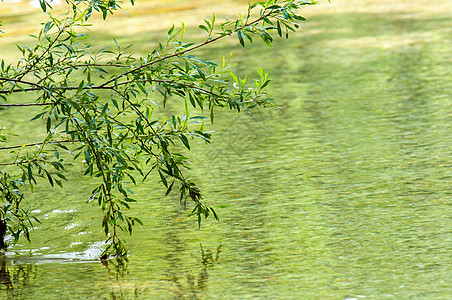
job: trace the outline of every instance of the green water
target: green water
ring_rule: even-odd
[[[0,298],[11,299],[381,299],[447,299],[451,292],[451,261],[452,107],[452,14],[439,14],[424,18],[406,17],[401,11],[389,15],[356,13],[345,14],[333,13],[313,16],[302,33],[269,49],[259,45],[236,51],[241,72],[249,72],[256,66],[262,66],[273,75],[272,90],[282,108],[256,112],[252,118],[225,111],[216,118],[214,141],[210,146],[199,144],[191,154],[193,165],[191,175],[205,192],[205,196],[220,214],[221,222],[207,221],[199,232],[195,220],[187,217],[189,210],[177,206],[177,194],[164,198],[164,193],[152,182],[137,189],[139,201],[136,211],[145,222],[128,241],[130,260],[126,270],[118,269],[110,262],[107,268],[97,261],[103,236],[100,230],[100,209],[83,203],[92,187],[75,171],[71,175],[77,183],[62,190],[39,190],[31,203],[44,223],[32,232],[33,244],[23,242],[11,248],[0,265]],[[14,113],[10,110],[0,114],[0,118],[18,127],[27,125],[14,120]],[[230,51],[230,44],[218,46],[206,54],[214,57]]]

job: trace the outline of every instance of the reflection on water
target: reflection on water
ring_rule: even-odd
[[[168,237],[173,240],[169,243],[170,247],[165,258],[169,266],[165,271],[165,276],[163,280],[170,282],[173,287],[173,297],[178,298],[184,298],[197,299],[200,294],[202,295],[203,290],[208,289],[209,277],[209,268],[218,263],[221,251],[221,244],[213,251],[203,248],[202,243],[200,246],[200,257],[198,260],[197,268],[188,270],[185,272],[181,272],[181,267],[185,264],[178,255],[185,250],[180,245],[173,235],[169,234]]]
[[[53,268],[63,268],[72,269],[71,264],[75,263],[82,264],[87,262],[78,261],[78,255],[73,256],[71,260],[67,260],[71,255],[66,253],[62,258],[51,260],[48,256],[25,259],[21,256],[18,260],[2,255],[0,258],[0,291],[5,291],[6,299],[27,299],[29,298],[38,299],[40,293],[33,291],[34,287],[37,291],[42,287],[39,281],[47,279],[41,275],[45,274],[44,268],[50,266]],[[199,247],[198,263],[192,269],[181,272],[182,261],[178,261],[178,256],[180,248],[169,250],[165,258],[170,266],[161,280],[170,282],[175,285],[172,291],[172,297],[181,298],[197,299],[208,286],[209,280],[209,269],[220,262],[221,244],[215,249],[207,249],[201,245]],[[129,272],[127,262],[112,259],[99,261],[95,264],[89,263],[90,269],[97,269],[102,274],[100,279],[110,288],[97,294],[103,298],[107,295],[111,299],[139,299],[142,294],[143,287],[138,284],[130,285],[127,279]],[[71,299],[71,293],[64,293],[66,299]],[[82,282],[83,285],[91,284],[87,282]],[[105,273],[99,265],[103,265]],[[77,294],[75,298],[81,297]]]
[[[7,266],[7,261],[2,253],[0,259],[0,291],[5,291],[4,296],[7,297],[2,299],[27,299],[25,292],[28,288],[32,286],[38,274],[37,266],[28,264],[22,265],[17,266],[13,268]]]

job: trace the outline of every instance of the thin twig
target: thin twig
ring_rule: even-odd
[[[27,147],[40,146],[46,143],[44,142],[40,142],[36,143],[32,143],[23,145],[19,145],[11,146],[0,147],[0,150],[7,150],[20,148]],[[55,144],[64,143],[68,143],[81,142],[78,140],[62,140],[58,141],[49,142],[46,144]]]
[[[27,67],[23,72],[16,75],[15,78],[21,79],[36,66],[39,61],[46,55],[58,40],[61,35],[65,30],[68,26],[67,22],[63,27],[59,28],[59,31],[57,35],[54,40],[50,43],[46,49],[41,55],[40,57],[35,59],[35,60],[32,64],[27,66]]]
[[[56,104],[52,102],[53,103],[34,103],[16,104],[0,104],[0,107],[20,107],[37,106],[50,106]]]
[[[179,52],[174,53],[160,58],[150,62],[137,67],[122,74],[116,76],[102,84],[101,86],[105,86],[111,83],[116,81],[120,78],[128,75],[129,74],[142,69],[150,66],[157,63],[174,57],[179,56],[197,49],[201,47],[205,46],[227,36],[231,36],[234,33],[244,29],[244,28],[259,22],[260,21],[274,13],[275,12],[269,12],[268,14],[262,15],[257,19],[250,23],[246,23],[242,26],[233,30],[229,33],[225,33],[214,38],[206,41],[202,43]]]

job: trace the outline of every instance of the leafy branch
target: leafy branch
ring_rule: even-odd
[[[43,120],[46,134],[44,141],[0,147],[0,151],[9,151],[15,158],[9,162],[1,162],[0,166],[10,166],[10,170],[0,172],[0,198],[4,205],[0,217],[0,239],[4,236],[2,224],[15,236],[15,243],[21,234],[29,239],[29,227],[35,219],[25,210],[21,208],[23,196],[20,190],[27,186],[32,189],[44,179],[52,186],[62,186],[67,158],[60,155],[60,151],[69,152],[74,159],[83,158],[85,174],[100,180],[87,201],[96,202],[102,209],[102,227],[108,238],[104,255],[126,258],[127,251],[120,232],[132,234],[134,224],[142,224],[140,219],[125,213],[135,200],[128,184],[136,184],[138,178],[144,181],[152,174],[158,178],[169,195],[178,185],[181,204],[191,200],[193,206],[191,214],[197,217],[199,227],[203,218],[211,216],[218,220],[215,210],[205,202],[201,191],[185,172],[187,158],[177,150],[179,145],[191,150],[191,140],[196,138],[210,144],[211,135],[205,128],[205,120],[214,121],[216,108],[227,107],[232,110],[250,112],[254,107],[271,105],[272,98],[264,91],[272,79],[262,69],[258,70],[259,79],[241,78],[232,72],[231,57],[223,59],[222,64],[204,60],[192,54],[197,50],[228,37],[236,36],[240,45],[244,46],[256,36],[270,47],[275,34],[285,37],[300,26],[296,23],[305,19],[297,14],[299,9],[315,2],[294,0],[272,0],[250,3],[246,15],[218,23],[215,13],[198,28],[204,32],[205,39],[196,43],[184,42],[185,24],[177,31],[174,26],[168,30],[167,40],[144,57],[136,57],[114,40],[117,49],[112,50],[106,47],[94,53],[92,45],[84,44],[91,39],[86,33],[77,33],[76,29],[88,26],[87,21],[96,10],[104,17],[119,8],[119,2],[95,0],[68,0],[68,14],[54,18],[49,12],[49,20],[35,37],[35,47],[18,46],[23,58],[16,64],[7,64],[3,58],[0,64],[0,110],[39,107],[43,110],[33,117],[32,121]],[[164,117],[154,111],[165,111],[167,102],[182,99],[184,114]],[[11,95],[33,95],[33,101],[24,103],[10,103]],[[0,142],[8,142],[8,134],[2,124],[0,132]],[[40,0],[42,10],[52,9],[44,0]]]

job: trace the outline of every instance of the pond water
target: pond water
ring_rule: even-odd
[[[153,181],[136,189],[139,201],[134,211],[145,221],[126,242],[131,252],[127,266],[117,266],[113,260],[104,266],[97,260],[103,245],[98,208],[84,203],[92,185],[75,171],[70,175],[74,183],[64,189],[40,190],[31,196],[33,208],[42,221],[32,233],[32,243],[21,242],[10,249],[0,261],[0,298],[8,299],[447,299],[451,292],[452,262],[451,202],[452,168],[452,13],[423,14],[401,9],[390,13],[369,10],[349,11],[345,9],[318,10],[310,16],[303,32],[286,41],[277,41],[272,49],[256,44],[244,49],[233,48],[239,72],[249,73],[260,65],[273,76],[272,91],[280,108],[257,111],[252,117],[225,111],[219,114],[212,128],[215,132],[212,145],[199,144],[190,154],[193,164],[191,175],[205,193],[205,197],[220,215],[220,222],[206,220],[201,230],[197,230],[196,219],[187,217],[190,210],[177,206],[177,195],[167,196]],[[28,129],[9,110],[0,112],[0,119],[12,127]],[[217,57],[229,53],[231,44],[222,44],[203,54]],[[340,7],[341,1],[334,1],[333,7]]]

